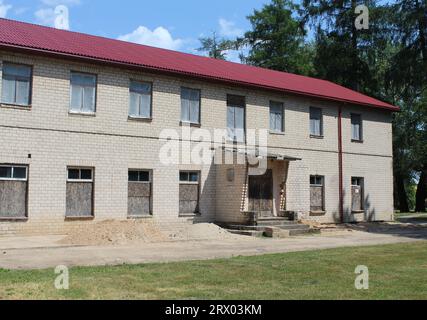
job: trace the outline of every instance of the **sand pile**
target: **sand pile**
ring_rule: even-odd
[[[66,237],[60,241],[61,244],[70,245],[89,245],[93,246],[114,245],[129,245],[141,243],[176,241],[193,240],[212,240],[231,239],[237,236],[231,234],[214,224],[200,223],[202,224],[183,225],[179,227],[175,227],[173,231],[161,230],[153,221],[147,220],[115,221],[109,220],[88,225],[84,230],[80,229],[70,231]]]

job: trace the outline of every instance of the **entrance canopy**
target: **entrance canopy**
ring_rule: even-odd
[[[243,149],[243,148],[240,150],[235,148],[231,148],[223,147],[224,152],[232,152],[237,154],[241,154],[245,155],[249,157],[255,157],[259,159],[279,160],[286,161],[300,161],[303,159],[280,154],[278,154],[267,152],[267,154],[261,154],[260,150],[258,149],[251,150]]]

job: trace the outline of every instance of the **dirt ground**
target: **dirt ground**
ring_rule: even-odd
[[[73,231],[59,242],[63,245],[81,245],[94,246],[117,245],[129,245],[143,243],[154,243],[174,241],[203,240],[216,240],[233,239],[237,237],[231,234],[214,224],[202,223],[201,224],[185,225],[178,227],[174,231],[162,230],[156,224],[151,221],[146,220],[124,221],[107,220],[89,226],[83,230]]]

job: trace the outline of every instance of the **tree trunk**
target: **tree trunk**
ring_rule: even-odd
[[[396,190],[398,198],[398,209],[402,212],[410,212],[409,207],[406,190],[405,189],[405,185],[403,177],[399,176],[395,176],[396,186]]]
[[[427,172],[423,171],[421,174],[417,189],[416,196],[416,212],[426,212],[426,208],[427,188]]]

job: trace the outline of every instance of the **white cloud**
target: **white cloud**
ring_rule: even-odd
[[[183,39],[174,39],[170,33],[167,29],[161,26],[153,30],[151,30],[144,26],[140,26],[135,30],[128,34],[117,37],[120,40],[142,44],[166,49],[177,50],[181,48],[183,44]]]
[[[229,21],[225,19],[221,18],[219,19],[220,33],[220,34],[225,37],[238,37],[243,35],[243,30],[237,27],[233,21]]]
[[[3,0],[0,0],[0,18],[4,18],[6,17],[8,12],[12,7],[12,5],[5,4]]]
[[[52,26],[58,29],[68,30],[70,29],[69,16],[69,12],[67,7],[63,5],[60,5],[55,8],[49,8],[41,9],[35,12],[35,15],[38,22],[45,25]]]

